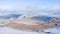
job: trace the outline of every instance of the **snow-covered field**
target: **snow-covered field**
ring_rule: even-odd
[[[60,34],[60,28],[57,28],[58,27],[50,28],[42,31],[39,31],[37,32],[37,31],[27,31],[25,30],[23,31],[23,30],[16,30],[16,29],[8,28],[8,27],[0,27],[0,34]],[[3,20],[2,21],[5,21],[1,23],[5,23],[6,22],[6,23],[11,23],[14,22],[14,20],[17,22],[15,19],[15,18],[12,18],[9,20],[7,19],[7,21]],[[45,20],[47,20],[47,18],[45,18]],[[25,17],[24,15],[23,16]],[[31,24],[29,23],[29,24]],[[49,17],[50,18],[50,17]],[[18,18],[19,19],[19,18]],[[43,18],[44,19],[44,18]],[[1,21],[1,20],[0,21]],[[13,20],[13,21],[12,20]],[[50,21],[50,20],[49,20]],[[24,22],[25,23],[25,22]],[[3,24],[4,25],[4,24]]]
[[[37,32],[26,31],[18,30],[16,30],[11,28],[5,27],[0,27],[0,34],[41,34]]]
[[[58,28],[59,29],[54,28],[50,28],[46,30],[45,29],[42,33],[40,30],[40,32],[28,31],[18,30],[6,27],[0,27],[0,34],[56,34],[60,34],[60,29]],[[48,32],[49,32],[50,33],[48,33]]]

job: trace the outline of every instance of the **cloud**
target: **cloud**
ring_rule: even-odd
[[[60,8],[60,6],[59,5],[55,5],[51,7],[50,6],[51,10],[56,11],[58,11]]]
[[[14,5],[16,6],[12,5],[14,6],[8,5],[0,6],[0,13],[27,13],[25,12],[32,13],[38,13],[36,14],[40,13],[44,14],[48,13],[46,14],[51,13],[49,14],[54,13],[55,13],[59,11],[60,11],[60,5],[55,5],[46,6],[44,5],[45,6],[41,5],[29,4],[31,5],[27,4],[25,5]]]

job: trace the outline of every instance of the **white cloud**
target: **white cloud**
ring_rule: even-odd
[[[30,5],[26,5],[22,6],[23,5],[19,6],[21,5],[17,6],[12,6],[8,5],[0,6],[0,10],[2,10],[1,13],[2,11],[6,13],[8,12],[9,13],[26,13],[24,12],[33,13],[42,13],[40,12],[45,13],[47,12],[48,14],[49,12],[52,13],[52,12],[55,13],[56,11],[60,11],[59,8],[60,10],[60,6],[58,5],[46,6],[44,6],[31,4]],[[5,12],[5,10],[6,10],[6,11]]]
[[[55,5],[51,7],[50,6],[51,10],[55,11],[59,11],[60,10],[60,6],[56,5]]]
[[[1,7],[0,5],[0,10],[11,10],[12,8],[12,6],[8,5],[2,5]]]

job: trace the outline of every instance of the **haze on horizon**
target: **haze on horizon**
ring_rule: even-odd
[[[23,13],[27,12],[32,13],[42,13],[40,12],[49,13],[60,13],[60,0],[0,0],[0,13],[18,13],[23,12]]]

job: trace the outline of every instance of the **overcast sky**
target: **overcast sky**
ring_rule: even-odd
[[[54,12],[59,12],[60,10],[60,0],[0,0],[0,12],[3,12],[1,13],[6,12],[12,12],[12,13],[16,12],[20,13],[18,12],[38,12],[36,13],[43,12],[47,12],[48,13],[53,11]]]

